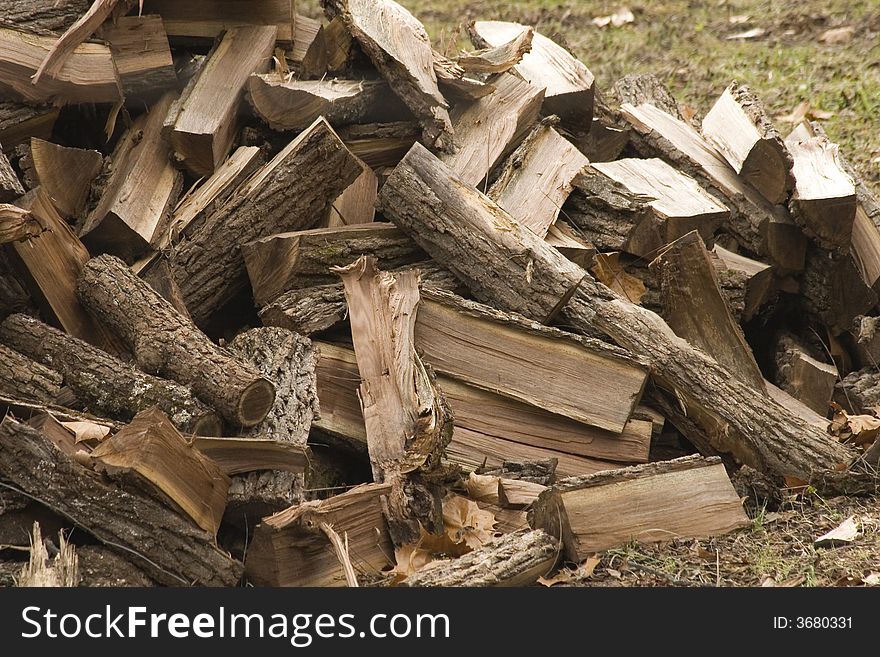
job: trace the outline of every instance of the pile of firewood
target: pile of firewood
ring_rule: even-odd
[[[71,0],[0,0],[0,409],[0,545],[27,545],[29,536],[78,526],[66,555],[80,542],[99,544],[157,583],[179,585],[528,584],[562,564],[629,542],[718,535],[748,523],[742,502],[771,503],[783,492],[873,493],[880,450],[877,308],[880,285],[880,206],[817,124],[802,124],[783,138],[747,87],[732,82],[703,120],[687,117],[654,76],[627,76],[603,97],[586,65],[530,27],[500,21],[469,24],[473,50],[448,57],[435,52],[421,23],[393,0],[323,0],[323,21],[295,14],[293,0]],[[27,580],[74,582],[69,559],[63,576],[34,575],[33,559]]]

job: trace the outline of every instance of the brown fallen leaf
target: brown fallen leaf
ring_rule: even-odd
[[[623,265],[620,261],[620,253],[615,251],[610,253],[598,253],[595,257],[594,265],[591,271],[597,279],[608,287],[633,303],[639,304],[646,291],[644,283],[639,279],[626,272]]]
[[[494,527],[496,523],[494,514],[490,511],[480,509],[476,502],[458,495],[450,495],[443,501],[443,518],[445,530],[451,541],[457,545],[463,543],[471,550],[479,547],[492,539]]]
[[[876,572],[872,572],[865,576],[861,581],[868,586],[874,587],[875,586],[880,586],[880,573]]]
[[[832,402],[831,406],[834,412],[832,419],[828,427],[828,432],[837,438],[840,442],[858,445],[863,447],[873,443],[880,433],[880,419],[871,415],[864,414],[858,415],[850,415],[838,404]]]
[[[468,495],[471,499],[497,505],[499,502],[499,498],[498,494],[500,477],[491,475],[482,475],[472,472],[465,483]]]
[[[780,121],[796,125],[805,120],[826,120],[833,117],[835,113],[812,107],[809,101],[803,101],[793,109],[791,113],[786,115],[778,115],[776,118]]]
[[[861,536],[855,516],[850,516],[834,529],[815,539],[814,544],[817,547],[835,547],[852,543]]]
[[[551,587],[557,584],[566,583],[578,580],[582,580],[590,578],[598,565],[601,561],[601,557],[597,555],[592,555],[586,559],[574,568],[562,568],[556,574],[549,578],[543,577],[538,578],[538,583],[547,587]]]
[[[855,26],[843,26],[845,27],[834,28],[827,30],[820,35],[818,41],[829,45],[847,43],[852,40],[855,30]]]
[[[76,443],[89,442],[98,443],[108,436],[111,428],[105,425],[86,421],[69,421],[59,423],[74,434]]]

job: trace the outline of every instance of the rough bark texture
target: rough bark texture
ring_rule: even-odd
[[[683,120],[677,102],[666,86],[653,74],[628,74],[616,81],[612,87],[620,103],[628,103],[635,106],[645,103],[651,104],[678,119]]]
[[[112,549],[128,558],[159,583],[177,586],[231,586],[237,584],[242,571],[242,565],[215,547],[211,536],[187,519],[169,510],[165,504],[105,481],[102,477],[80,465],[59,451],[40,432],[7,417],[0,425],[0,479],[69,519]]]
[[[870,407],[880,406],[880,373],[875,365],[849,374],[836,384],[835,393],[835,400],[850,411],[858,414],[867,412]]]
[[[179,384],[149,375],[101,350],[28,316],[19,314],[8,317],[0,326],[0,340],[41,363],[58,371],[64,377],[64,384],[72,389],[78,400],[87,410],[121,421],[129,421],[140,412],[157,405],[181,431],[201,435],[219,435],[221,424],[217,415],[193,395],[190,389]]]
[[[411,587],[462,587],[527,586],[551,571],[558,559],[560,550],[558,541],[542,530],[521,533],[512,533],[495,539],[470,553],[456,559],[433,562],[405,579],[400,585]]]
[[[325,120],[319,119],[238,189],[227,201],[206,215],[201,223],[184,236],[171,253],[169,259],[187,306],[196,323],[201,325],[217,312],[237,293],[245,289],[248,283],[239,244],[278,232],[300,230],[308,227],[324,216],[330,204],[362,171],[360,164],[345,147]]]
[[[808,248],[804,269],[801,279],[799,301],[806,312],[816,317],[835,334],[849,330],[855,317],[866,313],[878,303],[878,296],[863,280],[851,255],[847,253],[840,255],[828,251],[812,243]]]
[[[15,28],[34,33],[51,36],[63,33],[77,21],[81,16],[87,12],[92,3],[91,0],[65,0],[61,2],[57,0],[0,0],[0,26]]]
[[[11,201],[23,195],[25,191],[15,172],[14,172],[8,159],[1,151],[0,154],[0,203]]]
[[[339,130],[340,137],[353,154],[369,166],[374,168],[388,166],[394,167],[417,140],[419,135],[419,123],[406,121],[405,122],[358,124],[344,127]]]
[[[0,343],[0,387],[4,394],[51,404],[57,398],[62,381],[61,375],[57,372],[34,361]]]
[[[44,138],[49,138],[60,109],[48,104],[44,105],[34,105],[22,103],[14,100],[0,100],[0,142],[4,149],[8,150],[17,145],[28,140],[33,136]],[[18,0],[4,0],[8,3],[18,4]],[[0,15],[4,14],[0,10]]]
[[[131,272],[122,261],[111,256],[102,256],[92,259],[84,268],[76,292],[93,314],[115,330],[132,349],[138,365],[145,371],[171,378],[192,388],[196,395],[214,408],[228,421],[241,426],[252,426],[264,419],[274,401],[275,393],[273,386],[254,368],[245,364],[214,344],[146,283]]]

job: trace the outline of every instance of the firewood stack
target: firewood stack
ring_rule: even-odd
[[[434,50],[421,23],[393,0],[324,0],[322,20],[296,14],[293,0],[145,0],[142,10],[132,0],[0,0],[0,408],[0,494],[19,503],[0,504],[0,544],[27,544],[34,518],[57,517],[59,527],[78,527],[160,585],[352,585],[396,582],[414,586],[531,584],[558,565],[629,542],[716,535],[748,523],[735,482],[741,465],[776,489],[812,487],[826,494],[873,493],[880,451],[849,417],[873,413],[880,398],[880,337],[876,333],[880,279],[880,205],[816,123],[781,135],[751,90],[733,81],[701,122],[684,120],[669,92],[652,76],[628,76],[601,95],[587,66],[528,25],[479,21],[467,26],[474,50],[445,56]]]

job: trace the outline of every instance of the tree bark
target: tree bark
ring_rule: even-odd
[[[62,3],[55,0],[0,0],[0,26],[10,27],[48,36],[56,36],[64,32],[76,22],[83,15],[87,12],[91,4],[91,0],[66,0]]]
[[[36,362],[0,343],[0,387],[5,394],[46,403],[53,403],[57,398],[62,381],[61,375],[57,372]]]
[[[275,396],[275,388],[252,367],[243,363],[215,345],[189,321],[184,318],[163,298],[144,281],[139,278],[120,260],[111,256],[101,256],[90,260],[83,269],[77,288],[79,297],[95,316],[114,329],[132,349],[138,365],[147,372],[153,372],[191,387],[194,393],[214,408],[226,419],[235,425],[247,427],[255,425],[264,419],[272,406]]]

